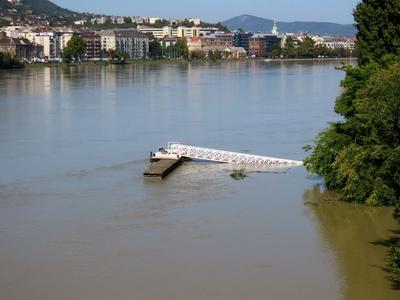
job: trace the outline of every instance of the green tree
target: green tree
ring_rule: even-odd
[[[64,49],[62,55],[63,61],[68,64],[72,62],[74,60],[78,60],[80,56],[81,56],[85,53],[86,49],[86,43],[80,36],[76,35],[74,35],[67,44],[67,45]]]
[[[124,23],[127,24],[131,24],[132,22],[132,18],[130,17],[124,17]]]
[[[155,23],[150,25],[151,26],[157,28],[161,28],[167,26],[171,25],[170,24],[168,20],[163,19],[161,20],[156,20]]]
[[[314,146],[310,148],[313,152],[305,159],[305,165],[310,172],[316,173],[324,177],[327,187],[336,189],[344,200],[361,202],[370,205],[379,205],[396,206],[393,215],[400,222],[400,64],[399,48],[400,44],[400,1],[378,0],[364,0],[357,5],[354,14],[358,30],[357,54],[359,63],[357,67],[343,66],[346,76],[342,83],[344,90],[341,96],[336,100],[335,111],[343,117],[342,121],[331,124],[328,128],[317,136]],[[394,282],[400,283],[400,243],[392,245],[392,253],[389,259],[388,264]]]
[[[221,51],[217,50],[209,50],[208,54],[208,58],[213,61],[221,60],[223,56]]]
[[[280,58],[280,57],[282,53],[282,49],[280,45],[278,44],[274,46],[272,50],[272,54],[271,54],[273,58]]]
[[[355,23],[358,30],[357,39],[358,63],[361,65],[365,65],[372,61],[379,61],[386,53],[400,54],[400,28],[399,24],[400,12],[400,0],[362,0],[357,6],[354,12]]]
[[[391,254],[388,260],[388,265],[390,270],[392,274],[392,280],[399,285],[400,283],[400,242],[399,240],[396,244],[391,247]]]
[[[127,59],[129,59],[129,55],[125,52],[119,51],[112,49],[108,51],[107,52],[107,57],[114,61],[120,62],[124,62]]]
[[[112,24],[113,23],[111,18],[112,17],[108,16],[105,18],[105,20],[104,24]]]
[[[0,69],[4,69],[19,68],[24,67],[24,65],[18,61],[13,58],[12,57],[9,53],[4,53],[0,52]]]
[[[206,53],[204,51],[200,50],[196,50],[190,53],[190,55],[191,59],[196,60],[201,60],[205,58],[206,57]]]
[[[6,19],[2,18],[0,18],[0,27],[5,27],[10,25],[10,21]]]
[[[287,58],[296,58],[297,56],[296,44],[295,43],[292,37],[288,36],[286,40],[285,45],[282,52],[283,52],[283,55]]]
[[[149,44],[149,54],[151,58],[161,58],[162,56],[162,47],[160,43],[157,39],[153,39]]]
[[[300,42],[298,49],[297,48],[298,53],[298,57],[299,56],[303,58],[311,58],[315,57],[314,52],[314,42],[311,38],[307,36],[301,44]]]
[[[317,137],[312,153],[305,161],[308,170],[324,177],[327,187],[336,189],[343,200],[348,201],[354,201],[374,206],[380,205],[396,207],[393,215],[400,223],[400,81],[400,62],[386,66],[369,65],[349,69],[348,74],[343,84],[349,87],[338,101],[354,96],[351,107],[352,111],[346,111],[347,116],[343,122],[334,123]],[[392,250],[388,262],[388,267],[392,274],[392,280],[400,285],[400,243],[392,245]]]
[[[173,46],[175,51],[176,56],[174,57],[178,58],[182,58],[187,59],[189,54],[189,53],[187,45],[187,40],[184,38],[180,38],[182,39],[178,39],[177,43]]]
[[[186,27],[195,27],[195,25],[193,21],[189,21],[188,19],[184,19],[180,25]]]

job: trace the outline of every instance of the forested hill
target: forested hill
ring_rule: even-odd
[[[295,33],[302,32],[313,34],[340,36],[355,36],[356,32],[356,28],[351,24],[342,24],[323,22],[282,22],[278,21],[278,28],[280,32],[291,32]],[[241,15],[222,22],[223,25],[227,26],[230,30],[241,29],[252,32],[270,32],[273,25],[273,20],[249,15]]]
[[[47,0],[22,0],[23,5],[24,5],[30,8],[33,12],[33,14],[45,14],[50,16],[53,15],[65,15],[74,14],[76,13],[66,9],[65,9]]]
[[[77,12],[76,12],[65,9],[47,0],[21,0],[18,4],[18,2],[11,3],[6,0],[0,0],[0,9],[4,17],[7,10],[11,10],[15,12],[15,11],[19,14],[23,15],[27,15],[27,14],[39,16],[39,15],[51,17],[60,16],[77,16],[82,14]]]

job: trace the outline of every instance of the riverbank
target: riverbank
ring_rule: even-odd
[[[154,65],[175,64],[186,65],[192,63],[200,64],[207,63],[239,62],[246,62],[269,63],[274,63],[297,62],[324,62],[347,61],[357,61],[357,58],[308,58],[286,59],[275,59],[267,60],[263,58],[242,58],[244,59],[210,60],[207,59],[201,60],[169,59],[149,60],[129,60],[124,63],[117,63],[109,61],[93,61],[81,62],[70,65],[62,63],[48,62],[50,63],[40,63],[24,64],[24,66],[29,68],[52,67],[66,67],[87,66],[110,65],[121,65],[144,64]]]

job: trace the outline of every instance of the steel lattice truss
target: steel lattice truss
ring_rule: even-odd
[[[304,164],[300,161],[290,160],[275,158],[253,155],[234,152],[223,151],[219,150],[203,148],[179,144],[174,143],[169,145],[168,152],[179,155],[179,156],[188,158],[193,159],[210,161],[227,163],[246,164],[256,164],[279,165],[300,165]]]

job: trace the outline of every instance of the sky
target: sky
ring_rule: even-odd
[[[193,1],[181,0],[155,0],[143,1],[121,0],[50,0],[53,2],[65,8],[77,11],[99,13],[110,15],[137,16],[151,16],[169,18],[197,17],[203,20],[213,22],[226,20],[232,17],[244,14],[248,14],[271,19],[275,19],[283,21],[315,21],[332,22],[346,24],[353,23],[352,10],[359,1],[357,0],[234,0],[217,2],[216,0],[197,0]]]

